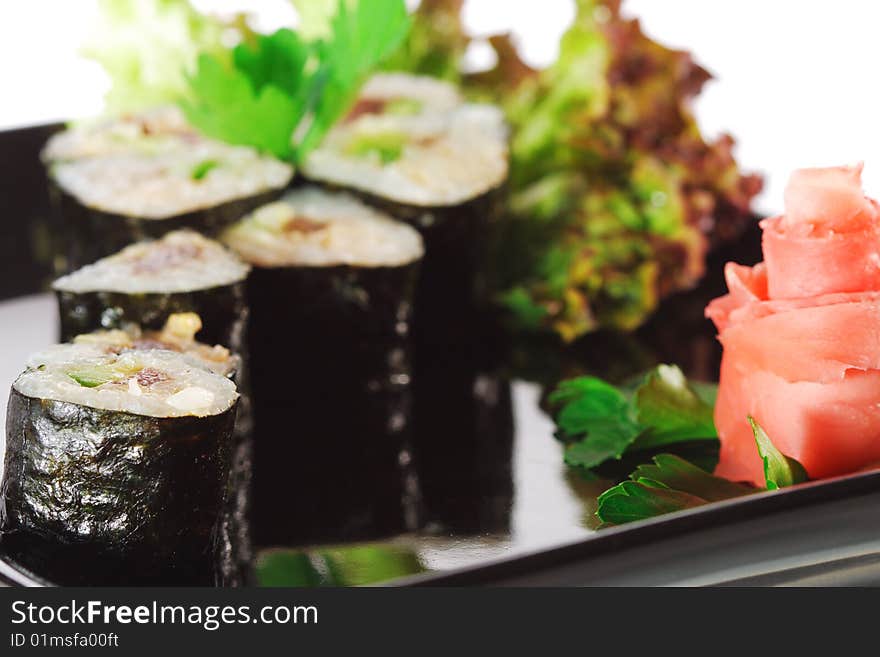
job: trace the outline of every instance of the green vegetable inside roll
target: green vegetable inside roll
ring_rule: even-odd
[[[501,210],[502,190],[508,174],[507,132],[503,114],[497,107],[464,102],[455,87],[432,78],[401,74],[379,74],[369,80],[348,117],[332,129],[320,147],[310,154],[303,166],[304,177],[327,186],[351,190],[370,203],[417,228],[425,240],[426,252],[417,294],[415,326],[417,342],[434,345],[449,344],[466,338],[477,330],[490,295],[486,273],[491,225]]]
[[[30,358],[25,371],[13,384],[8,407],[5,469],[0,494],[0,533],[5,549],[13,551],[24,564],[62,583],[117,584],[213,584],[220,578],[217,533],[226,494],[232,435],[238,396],[234,382],[180,353],[164,350],[129,349],[116,354],[105,345],[86,340],[73,344],[56,345]]]
[[[51,138],[41,154],[48,170],[56,209],[57,271],[68,272],[108,255],[137,240],[159,237],[169,231],[182,228],[192,228],[208,234],[215,234],[251,210],[279,196],[292,178],[293,170],[289,165],[258,153],[255,149],[227,144],[204,137],[187,124],[180,111],[173,107],[72,128]]]
[[[289,193],[282,201],[261,208],[225,233],[222,239],[253,267],[247,284],[250,308],[249,343],[255,418],[255,538],[261,544],[288,544],[378,536],[403,530],[408,502],[408,450],[410,359],[408,334],[417,269],[424,249],[418,232],[344,194],[304,188]]]

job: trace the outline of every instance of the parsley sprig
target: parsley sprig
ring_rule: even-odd
[[[565,459],[569,465],[592,469],[607,461],[621,458],[625,453],[702,440],[718,440],[713,420],[714,398],[717,392],[717,386],[690,384],[678,367],[673,365],[661,365],[648,373],[633,389],[616,387],[596,377],[585,376],[562,382],[550,396],[548,401],[559,408],[556,418],[558,428],[557,435],[566,444]]]
[[[659,454],[653,458],[653,465],[639,465],[627,480],[607,490],[599,496],[596,514],[603,523],[618,524],[645,519],[672,512],[697,507],[705,504],[760,492],[759,488],[733,482],[713,475],[677,456],[670,454]],[[768,492],[809,480],[806,471],[798,461],[781,453],[760,425],[749,415],[748,420],[754,432],[757,450],[764,463],[765,488]]]
[[[404,0],[339,0],[336,13],[329,24],[329,35],[308,42],[290,29],[281,29],[270,35],[256,35],[252,42],[241,43],[233,49],[231,58],[212,53],[200,54],[195,73],[189,77],[188,93],[180,103],[189,121],[206,135],[235,144],[252,146],[283,159],[298,163],[319,144],[329,130],[349,109],[356,97],[359,88],[371,71],[396,49],[408,31],[410,22]]]
[[[631,475],[629,479],[605,491],[598,499],[597,515],[605,523],[620,524],[696,507],[709,503],[755,493],[758,489],[717,477],[675,455],[669,454],[659,454],[653,458],[653,464],[639,466]]]
[[[557,437],[566,443],[565,462],[584,471],[627,455],[669,448],[683,451],[684,445],[696,441],[718,441],[713,419],[718,386],[689,382],[677,366],[661,365],[649,372],[633,385],[618,387],[595,377],[580,377],[562,382],[550,396],[549,401],[557,407]],[[651,463],[639,465],[627,478],[598,496],[596,516],[605,524],[621,524],[759,492],[760,488],[719,478],[676,454],[660,453],[653,456]],[[758,453],[763,460],[766,490],[773,490],[806,481],[808,477],[802,465],[795,460],[782,454],[754,418],[748,417],[742,420],[751,424]]]

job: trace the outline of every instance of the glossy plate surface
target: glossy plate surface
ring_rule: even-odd
[[[609,484],[610,479],[587,480],[563,465],[560,445],[553,437],[554,425],[541,404],[543,396],[561,378],[587,372],[620,381],[659,362],[677,362],[693,377],[710,381],[717,371],[720,354],[711,325],[701,315],[706,301],[724,291],[720,267],[728,259],[752,263],[758,251],[758,230],[752,229],[735,245],[713,255],[704,284],[696,290],[670,298],[652,320],[635,335],[595,334],[567,348],[548,338],[535,338],[508,345],[501,337],[477,346],[478,357],[457,358],[438,353],[435,367],[422,367],[424,380],[436,393],[436,406],[420,407],[443,424],[438,436],[415,435],[414,441],[433,441],[419,473],[424,496],[418,532],[365,536],[358,540],[267,546],[258,551],[255,568],[258,583],[265,585],[347,585],[394,582],[428,583],[433,579],[448,583],[490,582],[495,572],[521,572],[557,561],[603,554],[612,546],[637,545],[688,531],[703,522],[728,522],[737,515],[730,508],[747,509],[746,515],[772,510],[773,504],[759,498],[702,507],[685,515],[596,532],[595,499]],[[5,387],[15,378],[26,355],[54,340],[57,323],[54,299],[46,293],[0,302],[0,325],[5,335],[0,353],[0,376]],[[48,584],[7,558],[0,563],[0,577],[15,584]],[[822,486],[839,496],[840,483],[812,484],[808,494],[775,497],[798,505],[822,500]],[[257,522],[270,522],[283,508],[283,494],[271,507],[256,509]],[[624,476],[631,464],[623,464],[607,477]],[[293,488],[284,494],[315,494]]]

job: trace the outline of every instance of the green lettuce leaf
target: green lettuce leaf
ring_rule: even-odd
[[[107,110],[113,114],[178,102],[188,91],[187,75],[194,71],[199,55],[206,52],[223,59],[225,51],[222,42],[225,26],[220,20],[197,12],[187,0],[154,0],[133,2],[129,0],[101,0],[99,18],[82,48],[85,56],[98,62],[110,76],[111,86],[105,98]]]
[[[463,0],[422,0],[409,37],[389,66],[459,81],[472,98],[501,104],[512,128],[509,213],[497,267],[501,302],[508,309],[512,326],[524,331],[552,331],[568,342],[598,328],[633,329],[641,325],[665,295],[691,287],[702,276],[707,248],[736,237],[750,219],[749,201],[761,189],[760,177],[741,175],[732,153],[733,140],[726,136],[710,142],[703,137],[690,107],[709,75],[687,52],[670,49],[644,35],[637,20],[622,15],[619,0],[573,0],[574,18],[561,40],[557,61],[539,72],[524,64],[510,35],[470,36],[461,21]],[[487,71],[463,74],[462,59],[469,46],[478,43],[495,51],[497,62]]]

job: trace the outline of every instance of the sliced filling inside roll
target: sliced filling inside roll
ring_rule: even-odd
[[[371,77],[360,91],[358,99],[346,118],[349,122],[366,114],[383,114],[409,116],[434,112],[448,112],[464,102],[457,88],[453,84],[428,76],[421,76],[404,73],[380,73]]]
[[[501,109],[491,105],[463,102],[452,88],[446,90],[446,83],[417,76],[398,74],[383,74],[370,79],[348,118],[333,128],[318,149],[312,152],[303,166],[303,173],[310,179],[359,190],[379,197],[417,206],[436,207],[458,205],[500,186],[507,177],[508,169],[507,129]]]
[[[235,384],[229,379],[195,362],[184,354],[167,350],[134,348],[116,352],[94,343],[81,343],[55,345],[28,358],[27,370],[12,385],[20,394],[33,398],[74,403],[93,408],[156,417],[208,416],[226,412],[238,398]]]
[[[57,291],[80,293],[104,291],[132,294],[143,293],[172,293],[208,289],[232,284],[246,279],[249,267],[220,244],[193,231],[182,230],[170,232],[158,240],[134,244],[111,256],[99,260],[55,281],[52,287]]]
[[[316,187],[303,187],[290,192],[280,201],[263,206],[228,229],[220,238],[247,262],[262,267],[351,265],[360,267],[401,266],[419,259],[423,254],[422,238],[416,230],[342,192],[329,192]]]
[[[73,340],[74,344],[95,346],[106,354],[117,354],[134,350],[160,350],[173,351],[186,355],[194,364],[204,367],[217,374],[228,377],[234,374],[240,367],[240,358],[221,345],[210,345],[196,341],[195,336],[202,327],[201,318],[195,313],[177,313],[170,315],[163,328],[158,331],[144,331],[137,325],[130,324],[124,329],[100,330],[76,336]]]
[[[87,207],[111,213],[147,219],[162,219],[217,206],[227,202],[286,187],[294,174],[291,166],[248,147],[231,145],[202,136],[187,124],[180,111],[174,107],[72,128],[51,138],[42,154],[52,177],[61,188]]]

